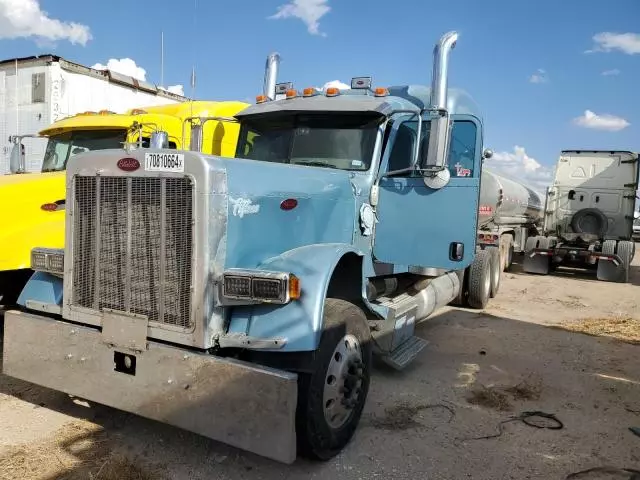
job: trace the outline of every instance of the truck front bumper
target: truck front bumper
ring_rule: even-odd
[[[295,416],[297,397],[297,375],[244,362],[204,354],[149,341],[145,350],[136,352],[115,347],[104,339],[100,330],[19,311],[6,311],[5,316],[3,373],[7,375],[178,427],[284,463],[292,463],[296,457]]]

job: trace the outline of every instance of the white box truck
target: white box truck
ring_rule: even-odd
[[[167,104],[187,101],[185,97],[160,89],[155,85],[108,70],[97,70],[71,62],[55,55],[41,55],[0,61],[0,174],[10,173],[10,151],[17,136],[27,136],[23,141],[25,148],[25,172],[40,171],[47,140],[39,138],[34,134],[59,119],[82,112],[108,110],[119,114],[135,107]]]

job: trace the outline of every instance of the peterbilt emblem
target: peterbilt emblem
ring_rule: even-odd
[[[122,170],[128,172],[134,171],[140,168],[140,163],[137,159],[133,158],[121,158],[117,163],[117,167]]]

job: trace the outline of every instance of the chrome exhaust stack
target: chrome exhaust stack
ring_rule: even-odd
[[[438,43],[436,43],[433,52],[433,64],[431,94],[431,108],[435,110],[447,110],[448,71],[449,69],[449,59],[451,51],[455,48],[458,37],[458,33],[454,31],[450,31],[442,36]]]
[[[263,90],[263,94],[270,100],[275,100],[276,96],[276,85],[280,61],[280,55],[276,52],[270,54],[267,58],[265,69],[265,73]]]
[[[423,167],[426,171],[425,183],[429,188],[438,189],[444,187],[449,181],[450,176],[447,166],[448,153],[451,131],[450,115],[447,109],[448,93],[448,74],[450,53],[457,43],[458,32],[452,31],[443,35],[435,46],[433,52],[433,66],[429,108],[431,128],[426,163]]]

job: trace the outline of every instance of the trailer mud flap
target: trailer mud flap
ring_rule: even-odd
[[[148,349],[142,352],[113,347],[104,342],[100,331],[18,311],[7,311],[5,317],[3,374],[7,375],[178,427],[284,463],[292,463],[296,457],[295,417],[297,397],[297,374],[187,350],[153,342],[148,342]]]
[[[535,251],[526,252],[524,256],[523,265],[523,270],[528,273],[540,274],[544,275],[549,274],[551,262],[551,252],[533,250]]]

